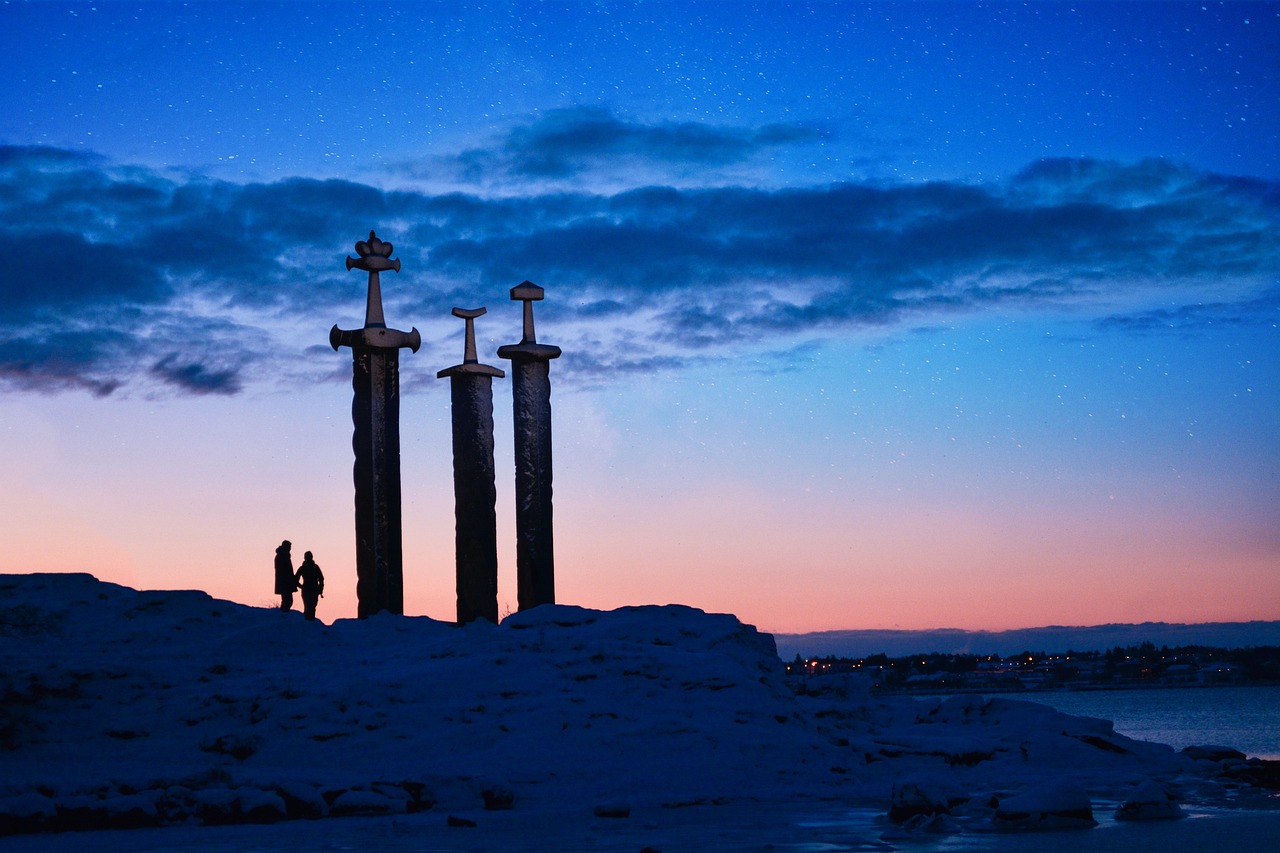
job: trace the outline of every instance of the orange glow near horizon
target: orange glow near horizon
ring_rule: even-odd
[[[617,478],[631,451],[608,408],[571,394],[557,398],[556,555],[558,601],[595,608],[674,603],[733,614],[765,631],[786,633],[859,628],[1002,630],[1058,624],[1236,621],[1280,619],[1277,543],[1266,524],[1220,507],[1216,492],[1201,483],[1171,496],[1146,492],[1136,479],[1110,492],[1064,480],[1055,492],[998,488],[965,491],[968,473],[848,471],[817,480],[765,473],[766,456],[727,476],[721,460],[679,455],[680,431],[643,437],[675,460],[667,466],[634,467],[630,483]],[[245,418],[241,410],[255,401],[176,402],[147,413],[141,430],[135,408],[109,401],[86,411],[69,398],[35,398],[0,410],[10,434],[4,461],[16,486],[0,497],[5,553],[0,572],[80,571],[136,588],[192,588],[252,606],[273,606],[271,556],[283,537],[294,542],[295,563],[310,549],[329,579],[318,616],[326,622],[356,614],[349,433],[343,388],[324,387],[287,400],[276,419]],[[439,394],[406,400],[403,459],[406,613],[448,621],[455,618],[452,490],[447,427]],[[510,461],[499,458],[499,612],[516,610]],[[197,404],[204,431],[194,448],[185,431]],[[509,414],[497,408],[499,435]]]

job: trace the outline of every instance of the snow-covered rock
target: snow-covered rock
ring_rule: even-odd
[[[600,803],[594,806],[593,811],[594,816],[608,818],[626,818],[630,816],[631,810],[630,804],[624,800],[613,800],[608,802]]]
[[[970,795],[951,779],[939,773],[912,775],[894,782],[888,816],[892,822],[902,824],[921,816],[948,815],[953,807],[967,801]]]
[[[407,799],[389,795],[381,791],[352,789],[339,793],[330,805],[329,814],[336,816],[385,815],[407,812]]]
[[[1246,759],[1245,754],[1232,747],[1217,745],[1193,745],[1182,748],[1182,753],[1193,759],[1213,762],[1236,761],[1242,761]]]
[[[1027,830],[1052,830],[1089,828],[1095,826],[1090,798],[1083,786],[1071,780],[1055,779],[1039,783],[1013,796],[1000,800],[994,818],[995,824],[1002,829]]]
[[[986,802],[996,795],[1010,821],[1021,793],[1046,780],[1069,777],[1077,789],[1119,800],[1142,781],[1195,773],[1209,786],[1220,766],[1117,735],[1106,721],[1071,717],[1035,703],[968,696],[937,699],[875,696],[861,678],[790,683],[770,637],[732,617],[673,605],[595,611],[569,606],[544,606],[510,616],[498,627],[481,621],[462,627],[421,617],[379,616],[324,625],[291,613],[216,600],[199,591],[140,592],[79,574],[0,575],[0,832],[197,822],[210,823],[439,811],[466,820],[489,808],[576,811],[588,823],[601,807],[610,814],[716,803],[818,801],[896,808],[913,829],[952,831],[957,802]],[[1027,814],[1075,813],[1089,797],[1063,808],[1039,795],[1023,803]]]
[[[40,831],[50,825],[56,816],[57,810],[54,801],[48,797],[33,791],[29,791],[15,796],[0,798],[0,834],[10,834],[24,832]]]

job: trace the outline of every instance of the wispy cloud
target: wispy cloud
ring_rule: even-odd
[[[756,128],[712,125],[690,122],[667,122],[647,124],[621,119],[602,107],[578,107],[548,111],[532,122],[512,128],[492,146],[467,149],[458,158],[469,178],[480,179],[496,171],[514,177],[539,178],[565,177],[593,169],[627,163],[706,167],[742,163],[761,153],[789,145],[819,141],[825,135],[816,127],[798,124],[770,124]]]
[[[1239,328],[1264,324],[1280,328],[1280,284],[1252,299],[1235,302],[1208,302],[1183,305],[1173,309],[1159,308],[1130,314],[1105,316],[1095,321],[1098,328],[1118,330],[1129,333],[1154,334],[1193,334],[1215,328]]]
[[[1280,269],[1280,186],[1200,172],[1162,160],[1125,164],[1083,159],[1040,161],[1001,183],[844,184],[790,189],[644,187],[610,194],[556,192],[503,197],[394,191],[346,181],[295,180],[245,185],[169,175],[52,148],[0,148],[0,249],[11,262],[0,291],[0,381],[23,390],[87,389],[98,394],[136,386],[153,392],[234,394],[274,374],[329,376],[333,371],[304,352],[335,322],[352,327],[363,315],[364,277],[344,270],[341,259],[371,227],[395,244],[405,272],[384,282],[390,323],[420,328],[429,339],[452,334],[448,308],[502,303],[511,285],[530,278],[549,289],[539,321],[568,353],[579,343],[578,373],[677,368],[729,344],[782,350],[806,336],[841,335],[861,328],[930,323],[942,316],[993,310],[1052,310],[1139,332],[1175,324],[1184,333],[1197,317],[1231,317],[1234,323],[1274,320],[1275,269]],[[601,114],[573,110],[549,125],[511,131],[502,156],[528,170],[571,168],[611,151],[715,162],[742,157],[791,131],[767,128],[729,132],[681,125],[640,128]]]
[[[185,361],[177,352],[163,358],[152,365],[150,372],[162,380],[190,394],[211,394],[234,395],[242,389],[242,383],[237,369],[213,369],[202,363]]]

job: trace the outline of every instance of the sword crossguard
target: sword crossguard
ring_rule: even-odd
[[[355,330],[341,330],[336,324],[330,329],[329,340],[332,348],[336,351],[342,346],[378,349],[392,349],[407,348],[416,353],[421,345],[421,334],[414,326],[409,333],[384,327],[367,327]]]

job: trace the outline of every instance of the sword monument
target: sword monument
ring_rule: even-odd
[[[379,272],[400,269],[400,259],[391,259],[392,244],[382,241],[371,230],[368,241],[356,242],[357,258],[347,257],[346,268],[368,272],[368,291],[365,324],[362,329],[346,331],[333,326],[328,339],[336,352],[341,346],[351,347],[353,358],[353,431],[358,616],[363,618],[381,611],[403,614],[403,574],[399,422],[399,349],[407,347],[416,353],[422,340],[416,327],[409,332],[387,328],[384,317]]]
[[[521,343],[499,347],[498,356],[512,361],[512,384],[515,439],[518,610],[522,611],[543,604],[555,604],[552,510],[552,449],[549,362],[562,354],[558,346],[536,343],[532,303],[544,298],[544,288],[526,281],[510,290],[510,299],[523,302],[523,333]]]
[[[498,624],[497,584],[498,566],[496,532],[496,487],[492,380],[506,375],[500,369],[478,362],[475,338],[475,319],[487,312],[484,307],[469,310],[455,307],[451,314],[465,320],[464,363],[438,371],[437,378],[450,377],[454,484],[455,492],[455,543],[457,622],[462,625],[481,617]]]

